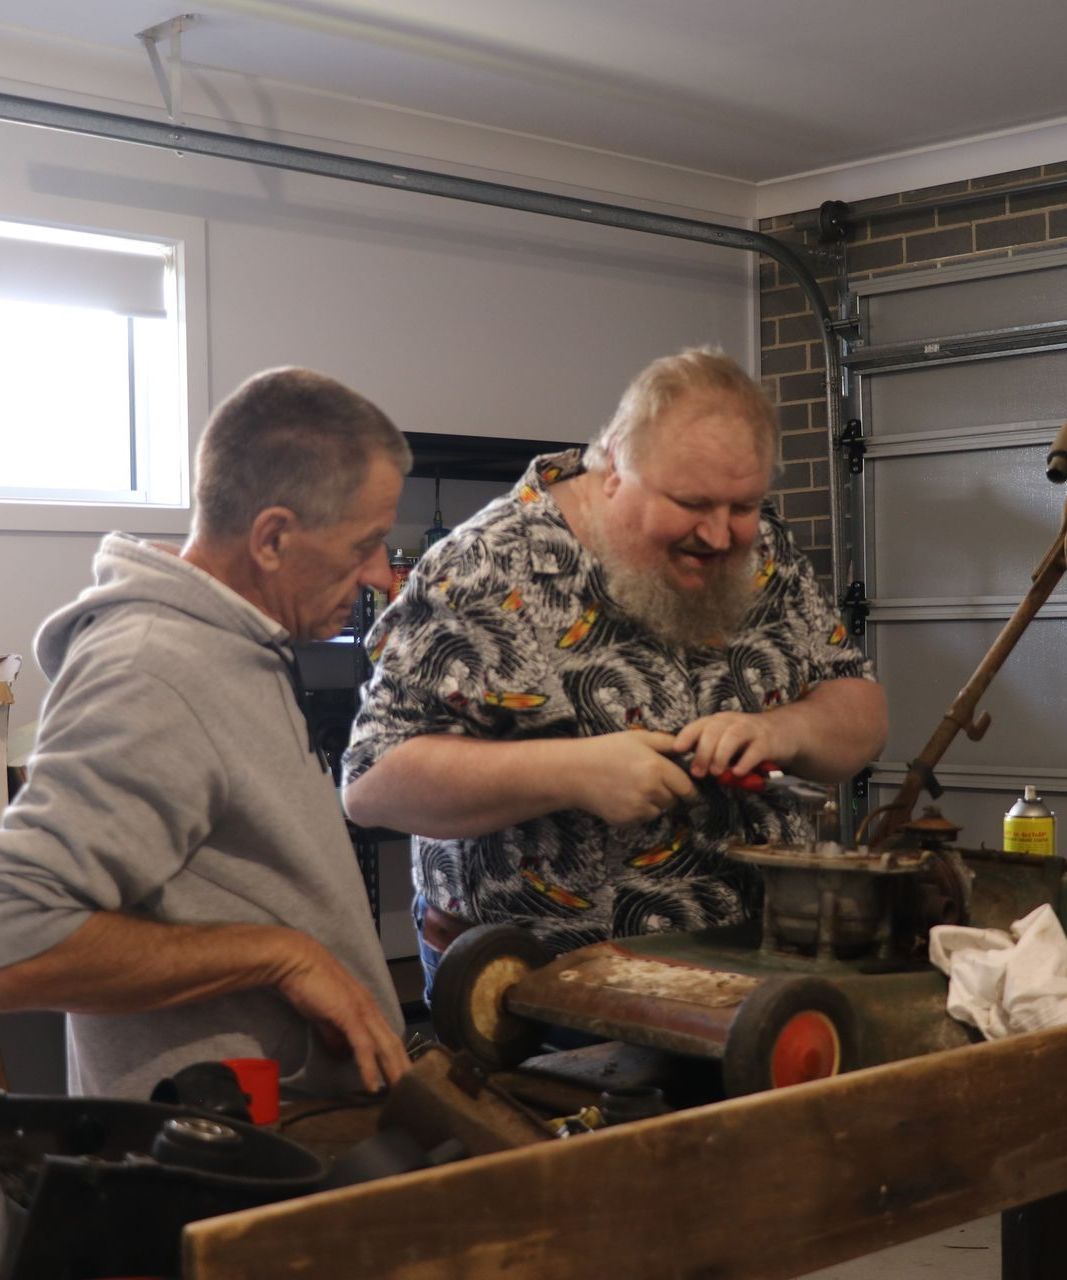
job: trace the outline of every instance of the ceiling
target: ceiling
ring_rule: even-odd
[[[306,86],[401,108],[756,183],[1067,117],[1067,76],[1064,71],[1067,6],[1058,0],[883,0],[879,5],[861,0],[450,0],[209,0],[195,5],[196,20],[182,36],[182,64]],[[0,0],[0,25],[94,46],[110,46],[143,57],[136,34],[183,12],[162,0]]]

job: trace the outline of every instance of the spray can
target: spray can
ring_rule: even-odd
[[[388,592],[388,602],[392,602],[400,595],[416,563],[416,558],[408,556],[403,548],[397,548],[390,558],[391,580]]]
[[[1055,816],[1042,802],[1034,785],[1026,784],[1024,794],[1005,814],[1003,828],[1003,845],[1006,852],[1048,856],[1056,853]]]

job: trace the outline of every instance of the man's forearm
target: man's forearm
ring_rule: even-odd
[[[189,925],[156,923],[117,913],[98,912],[59,944],[32,958],[0,969],[0,1010],[48,1009],[80,1013],[124,1013],[163,1008],[277,983],[285,977],[309,941],[295,931],[276,926],[247,924]]]
[[[382,827],[439,839],[474,838],[564,809],[577,808],[596,813],[612,824],[648,819],[641,806],[647,799],[662,810],[686,779],[658,753],[673,752],[670,735],[623,731],[591,738],[486,742],[454,735],[423,735],[392,747],[374,766],[344,789],[344,808],[353,821],[365,827]],[[847,779],[882,749],[887,727],[885,697],[879,685],[858,679],[839,679],[820,684],[798,702],[741,720],[762,723],[789,751],[779,762],[817,780],[829,782]],[[610,792],[633,793],[637,809],[621,811],[608,803]]]
[[[766,713],[790,723],[800,747],[788,767],[806,777],[825,782],[844,781],[878,755],[885,743],[888,725],[885,695],[879,684],[859,679],[836,679],[819,684],[801,700]]]
[[[575,742],[565,739],[534,739],[517,742],[487,742],[451,735],[428,735],[411,739],[391,749],[372,769],[345,787],[344,806],[351,819],[363,826],[381,826],[441,839],[479,836],[574,805],[574,790],[569,784],[576,766]]]
[[[35,957],[0,969],[0,1010],[50,1009],[75,1013],[102,1014],[137,1013],[187,1004],[217,996],[270,986],[322,1034],[327,1048],[337,1056],[353,1054],[365,1087],[372,1091],[399,1078],[409,1065],[404,1047],[385,1019],[369,990],[321,945],[304,933],[281,926],[246,924],[190,925],[155,923],[116,913],[98,913],[62,942]]]

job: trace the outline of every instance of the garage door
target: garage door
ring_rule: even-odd
[[[1052,543],[1062,520],[1064,491],[1047,482],[1044,463],[1050,440],[1067,414],[1067,256],[1058,252],[899,276],[855,285],[862,340],[848,360],[851,410],[859,419],[865,450],[849,501],[850,577],[863,581],[868,602],[867,641],[890,699],[891,729],[888,745],[871,781],[871,806],[890,801],[905,772],[1028,589],[1033,572]],[[1061,820],[1060,852],[1067,852],[1067,591],[1060,583],[1001,670],[979,708],[989,711],[993,724],[979,743],[959,734],[937,769],[943,813],[964,828],[959,842],[969,847],[1002,845],[1002,815],[1027,783],[1034,783]]]

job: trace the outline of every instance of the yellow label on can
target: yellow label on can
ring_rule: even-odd
[[[1004,850],[1008,852],[1046,856],[1055,854],[1055,817],[1004,817],[1003,840]]]

